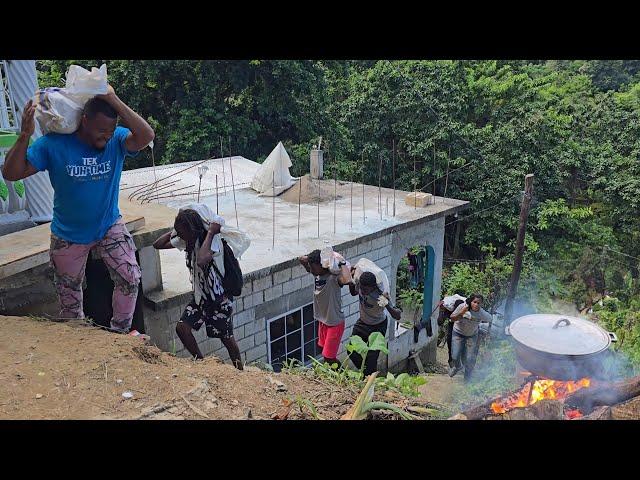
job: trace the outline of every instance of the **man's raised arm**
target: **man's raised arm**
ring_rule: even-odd
[[[112,87],[109,84],[109,93],[97,96],[111,105],[116,111],[124,124],[128,127],[131,132],[125,141],[125,146],[129,152],[133,152],[141,150],[147,146],[155,138],[155,134],[152,128],[146,121],[123,102],[115,93]]]

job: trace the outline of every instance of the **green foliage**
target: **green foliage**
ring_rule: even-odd
[[[389,353],[384,335],[379,332],[374,332],[369,335],[367,344],[364,342],[360,336],[356,335],[351,336],[346,346],[346,350],[350,353],[354,352],[359,354],[364,358],[371,351],[380,351],[386,354]],[[362,362],[361,368],[358,372],[361,378],[364,378],[364,372],[365,362]],[[348,360],[348,356],[343,363],[342,367],[344,368],[345,364]]]
[[[407,373],[400,373],[397,377],[388,372],[386,377],[381,377],[376,379],[376,386],[388,389],[409,397],[416,397],[420,396],[418,387],[427,383],[426,378],[419,376],[412,376]]]
[[[460,394],[458,401],[460,407],[473,405],[513,390],[519,387],[515,380],[514,367],[516,361],[515,352],[509,340],[492,340],[480,349],[475,370],[471,380]]]
[[[346,346],[348,353],[355,352],[365,357],[369,351],[381,351],[384,353],[388,354],[388,350],[385,337],[379,332],[372,332],[370,335],[366,344],[361,337],[357,335],[351,336]]]
[[[280,140],[295,154],[292,158],[295,173],[308,165],[308,147],[321,135],[332,139],[332,158],[337,158],[340,143],[334,133],[340,129],[327,113],[326,85],[322,65],[313,61],[267,60],[263,61],[177,60],[43,60],[37,62],[40,87],[64,85],[64,75],[69,65],[78,64],[87,68],[107,63],[109,81],[119,96],[137,112],[150,122],[156,131],[155,154],[157,163],[174,163],[220,156],[220,138],[224,143],[224,154],[241,155],[256,161],[263,161]],[[149,152],[143,151],[137,158],[127,158],[126,168],[135,168],[152,164]]]
[[[323,418],[319,415],[315,406],[311,401],[298,395],[297,395],[294,400],[299,409],[299,410],[302,415],[305,409],[310,412],[314,419],[319,420],[323,420]]]
[[[415,289],[409,288],[399,292],[398,297],[398,302],[402,307],[404,309],[418,310],[422,308],[424,299],[424,295],[422,291],[417,290]]]
[[[636,297],[627,305],[616,298],[606,297],[601,305],[597,304],[593,307],[594,313],[594,319],[600,323],[606,330],[615,332],[619,340],[614,346],[616,350],[624,354],[629,363],[621,367],[629,374],[636,374],[640,369],[640,297]]]
[[[482,264],[461,262],[454,264],[447,270],[443,271],[442,290],[444,295],[451,295],[457,292],[462,292],[466,296],[475,293],[481,294],[485,299],[483,306],[487,311],[493,310],[505,298],[511,274],[512,266],[511,257],[496,258],[490,252]],[[528,271],[526,263],[524,269],[526,277]],[[491,252],[492,248],[488,248],[487,251]]]

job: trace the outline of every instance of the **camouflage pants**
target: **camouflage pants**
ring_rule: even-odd
[[[80,244],[72,243],[51,235],[50,258],[54,273],[54,281],[60,304],[60,318],[84,318],[82,285],[84,280],[86,263],[90,251],[95,248],[98,254],[104,262],[114,283],[112,302],[113,313],[111,321],[111,329],[126,332],[130,330],[136,303],[141,272],[135,256],[136,249],[132,236],[120,218],[107,232],[101,240],[88,244]]]

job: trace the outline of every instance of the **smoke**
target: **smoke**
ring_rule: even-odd
[[[626,353],[613,350],[610,348],[603,354],[602,367],[602,374],[597,378],[610,381],[624,379],[635,375],[637,370]]]
[[[458,400],[458,407],[461,409],[481,403],[489,399],[508,394],[522,387],[524,366],[519,365],[512,338],[504,334],[504,327],[502,314],[504,310],[504,301],[496,310],[497,314],[490,330],[490,335],[486,335],[487,329],[482,327],[479,340],[480,344],[475,368],[470,381],[465,383]],[[599,359],[593,363],[593,368],[586,372],[588,377],[602,381],[615,381],[632,376],[636,373],[632,363],[626,354],[615,350],[615,343],[599,355]],[[529,301],[515,301],[513,308],[513,318],[536,313],[547,313],[562,314],[584,318],[573,304],[565,302],[554,302],[552,309],[536,309]],[[553,379],[578,379],[584,376],[575,364],[568,361],[549,365],[550,371],[555,374]]]

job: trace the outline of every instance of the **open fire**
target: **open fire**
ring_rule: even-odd
[[[611,381],[586,377],[575,381],[563,381],[546,379],[520,371],[521,375],[530,375],[523,378],[523,386],[514,393],[491,399],[467,409],[451,417],[452,420],[570,420],[574,419],[599,420],[640,419],[640,375],[634,377]]]
[[[491,404],[491,410],[497,414],[503,414],[515,408],[520,408],[527,407],[543,399],[562,400],[572,393],[576,391],[591,385],[591,381],[588,377],[575,381],[562,381],[538,378],[534,378],[526,383],[523,388],[511,395],[501,400],[495,401]],[[578,409],[567,412],[568,418],[577,418],[583,415]]]

